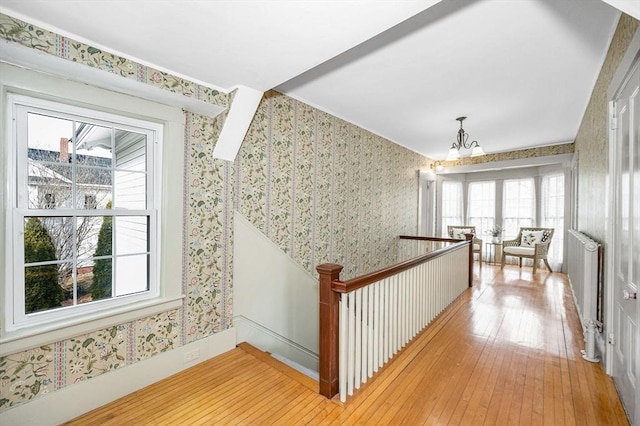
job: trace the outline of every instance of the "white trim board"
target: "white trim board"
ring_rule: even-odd
[[[535,167],[556,164],[570,163],[573,157],[574,153],[570,153],[566,154],[561,154],[537,157],[526,158],[500,161],[452,167],[446,167],[441,170],[436,172],[437,175],[456,174],[476,172],[493,171],[507,169],[527,167]]]
[[[233,349],[236,345],[236,328],[231,328],[226,330],[136,363],[99,376],[80,383],[71,385],[0,413],[0,422],[3,426],[36,425],[57,425],[72,419],[158,381]],[[199,350],[199,359],[185,363],[185,356]]]
[[[264,351],[279,355],[285,358],[295,362],[315,372],[319,371],[319,359],[318,355],[281,335],[243,316],[235,316],[233,319],[233,325],[237,332],[237,343],[246,342]]]

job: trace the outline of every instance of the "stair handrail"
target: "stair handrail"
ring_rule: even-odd
[[[451,245],[373,272],[344,281],[340,281],[340,274],[343,269],[342,265],[328,263],[319,265],[315,268],[319,274],[319,313],[320,317],[319,326],[319,389],[321,394],[328,398],[335,396],[338,392],[339,380],[338,376],[339,344],[339,309],[340,295],[348,293],[442,256],[465,245],[469,246],[469,270],[468,287],[472,286],[473,250],[473,233],[465,234],[465,240],[434,237],[410,236],[400,236],[400,239],[408,239],[430,241],[452,242]]]

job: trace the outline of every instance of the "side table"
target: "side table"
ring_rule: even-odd
[[[497,242],[489,241],[485,243],[487,252],[488,254],[488,263],[496,264],[497,263],[496,259],[498,250],[499,247],[501,249],[502,245],[502,241]]]

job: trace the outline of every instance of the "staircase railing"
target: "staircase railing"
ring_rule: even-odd
[[[450,245],[405,261],[390,267],[342,282],[340,276],[343,266],[335,264],[318,265],[320,289],[320,321],[319,388],[322,395],[331,398],[339,392],[342,402],[369,379],[467,288],[471,286],[472,278],[473,248],[471,242],[472,234],[468,234],[465,241],[438,238],[401,236],[402,239],[413,239],[417,241],[438,241],[450,243]]]

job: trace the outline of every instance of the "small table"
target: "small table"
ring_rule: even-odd
[[[498,248],[498,246],[502,246],[502,241],[495,242],[493,241],[489,241],[485,243],[486,245],[487,250],[488,254],[488,263],[490,263],[497,264],[496,259]]]

